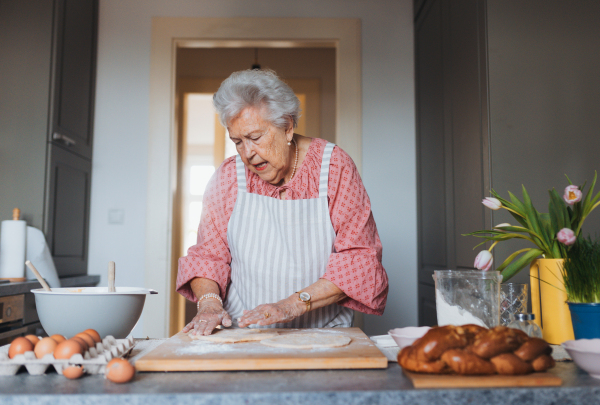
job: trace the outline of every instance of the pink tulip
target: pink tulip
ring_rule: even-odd
[[[570,205],[572,205],[582,200],[582,193],[577,186],[573,185],[568,185],[565,189],[563,197],[566,203]]]
[[[562,228],[557,234],[557,240],[567,246],[573,245],[576,241],[576,237],[574,231],[568,228]]]
[[[487,250],[483,250],[476,256],[474,264],[474,267],[480,270],[486,271],[490,270],[491,267],[493,263],[493,258],[491,253]]]
[[[502,206],[501,202],[497,199],[492,197],[487,197],[482,200],[483,205],[493,210],[499,210]]]

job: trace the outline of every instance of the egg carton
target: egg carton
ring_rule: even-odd
[[[107,363],[114,358],[119,357],[123,357],[129,353],[134,346],[134,342],[133,338],[121,339],[117,339],[109,335],[104,338],[101,343],[97,343],[96,347],[92,347],[83,354],[75,354],[69,359],[55,359],[51,352],[40,359],[37,359],[33,351],[29,351],[9,359],[8,354],[10,344],[0,347],[0,376],[11,375],[15,375],[23,365],[30,375],[41,375],[45,373],[51,365],[58,373],[62,375],[65,368],[71,366],[82,366],[86,374],[103,374]]]

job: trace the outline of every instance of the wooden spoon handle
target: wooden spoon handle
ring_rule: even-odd
[[[41,275],[31,262],[28,259],[25,263],[28,268],[33,272],[37,279],[45,290],[47,291],[51,291],[51,289],[44,279],[43,279]]]
[[[115,285],[115,262],[111,261],[109,262],[108,277],[108,292],[116,292]]]

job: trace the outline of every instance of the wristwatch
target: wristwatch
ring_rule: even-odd
[[[307,312],[309,312],[311,308],[311,296],[309,293],[305,292],[297,292],[299,295],[299,300],[305,303],[306,303],[307,308]]]

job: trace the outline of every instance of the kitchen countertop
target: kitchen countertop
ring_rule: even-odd
[[[139,372],[131,383],[119,385],[109,382],[99,375],[86,376],[78,380],[69,380],[52,371],[42,376],[29,376],[25,370],[14,376],[0,377],[0,401],[3,405],[30,404],[86,404],[120,403],[149,405],[156,404],[266,404],[270,405],[279,404],[392,404],[401,403],[434,405],[455,404],[482,404],[490,405],[523,404],[583,404],[600,403],[600,380],[594,379],[571,362],[560,362],[551,372],[563,379],[562,387],[524,388],[463,389],[427,389],[415,390],[397,363],[389,363],[388,368],[379,370],[334,370],[230,372]]]
[[[36,280],[28,280],[24,282],[20,282],[4,283],[0,284],[0,296],[7,296],[28,293],[33,289],[42,288],[41,284]],[[60,279],[61,287],[66,287],[87,286],[96,285],[100,280],[100,276],[96,275],[81,275],[83,276],[65,277]]]

